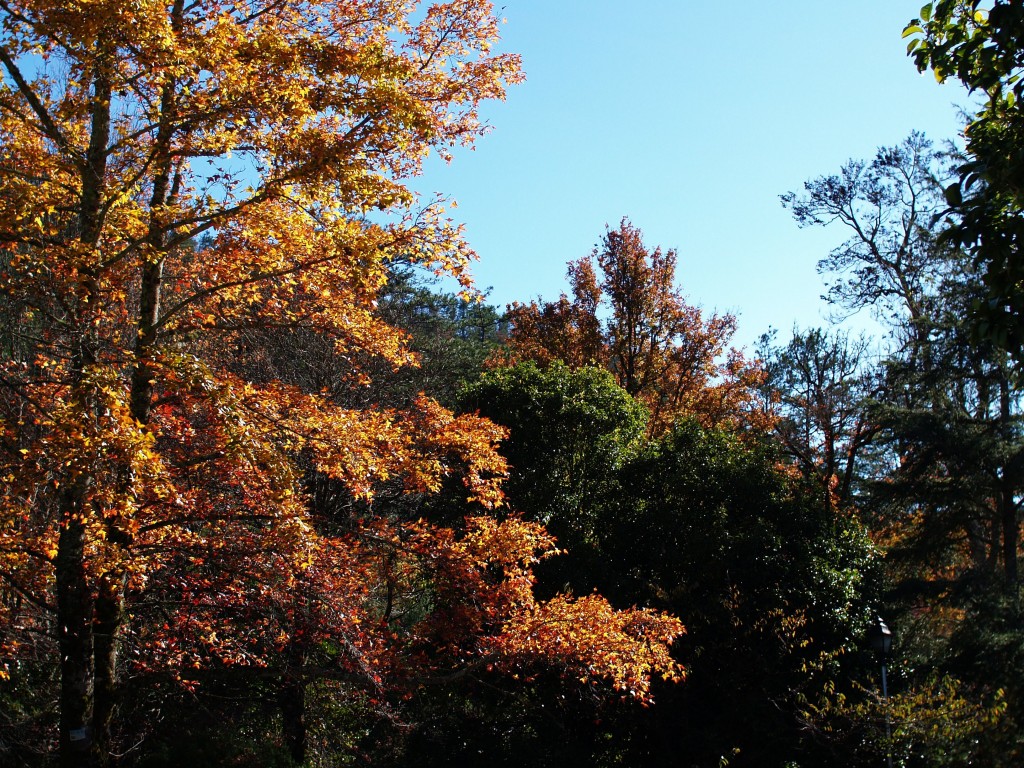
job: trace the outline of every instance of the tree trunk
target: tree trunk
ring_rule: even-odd
[[[125,579],[123,575],[107,573],[100,581],[96,603],[93,635],[94,649],[94,688],[93,727],[94,737],[92,746],[95,765],[100,766],[109,765],[111,752],[111,728],[117,703],[118,683],[117,669],[120,647],[120,636],[123,619]]]
[[[153,185],[149,206],[149,222],[142,270],[136,343],[136,366],[131,378],[131,408],[133,417],[142,424],[148,424],[153,397],[155,375],[151,362],[157,338],[166,247],[165,223],[162,218],[164,210],[177,194],[171,179],[173,171],[172,146],[176,125],[177,105],[176,82],[170,77],[163,85],[160,106],[160,119],[152,153]],[[171,13],[172,30],[180,31],[185,0],[175,0]]]
[[[94,690],[93,647],[93,601],[85,567],[85,525],[82,518],[81,489],[71,487],[63,497],[64,505],[56,561],[56,593],[61,682],[59,699],[60,761],[62,768],[85,768],[90,765],[92,739],[91,724]]]
[[[65,490],[61,495],[61,518],[55,571],[61,679],[60,699],[60,763],[63,768],[85,768],[93,765],[94,744],[97,740],[94,721],[95,673],[94,601],[86,561],[86,514],[90,514],[86,504],[87,489],[95,480],[86,470],[65,480]],[[106,187],[107,148],[110,135],[110,105],[112,93],[109,64],[114,52],[112,46],[101,37],[92,75],[93,91],[90,108],[90,140],[81,172],[81,193],[78,220],[78,238],[82,245],[95,249],[99,243],[103,224],[102,210]],[[93,318],[97,309],[99,293],[95,269],[83,268],[79,288],[78,319],[71,327],[82,331],[71,335],[75,348],[71,364],[77,403],[84,421],[95,411],[95,401],[86,375],[96,361],[96,330]],[[107,733],[98,738],[100,743],[108,743]]]
[[[300,674],[286,673],[282,681],[278,694],[278,700],[282,717],[282,731],[285,743],[292,759],[296,765],[303,765],[306,759],[307,735],[305,717],[305,685]]]
[[[999,510],[1002,533],[1004,572],[1008,585],[1015,589],[1018,580],[1018,558],[1019,524],[1016,504],[1014,498],[1012,479],[1010,469],[1005,464],[1000,467]],[[1011,401],[1009,380],[1004,369],[1000,378],[1000,428],[1004,443],[1008,444],[1011,437]]]

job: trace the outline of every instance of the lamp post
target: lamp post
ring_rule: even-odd
[[[881,677],[883,698],[885,706],[886,744],[886,758],[887,768],[892,768],[891,743],[891,729],[887,683],[887,659],[892,645],[893,635],[891,631],[881,618],[876,616],[876,620],[869,633],[870,642],[881,663]]]

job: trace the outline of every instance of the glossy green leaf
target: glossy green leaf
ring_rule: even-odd
[[[961,205],[962,201],[962,196],[959,183],[955,182],[945,188],[944,195],[948,204],[954,207]]]

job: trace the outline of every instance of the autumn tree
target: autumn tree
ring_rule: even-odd
[[[30,648],[59,667],[59,746],[63,766],[108,764],[124,674],[159,674],[188,683],[189,670],[211,664],[267,665],[268,659],[295,660],[280,671],[282,686],[303,681],[303,648],[336,644],[338,668],[366,686],[381,685],[389,651],[409,647],[381,624],[377,589],[398,583],[379,578],[377,557],[362,556],[366,542],[430,542],[452,564],[450,573],[485,588],[481,573],[503,573],[522,591],[532,548],[547,549],[542,532],[522,528],[520,539],[430,530],[400,534],[372,515],[340,533],[314,518],[304,479],[314,472],[340,482],[354,498],[370,499],[378,483],[398,481],[411,492],[428,493],[454,472],[484,508],[498,503],[504,464],[493,449],[501,431],[477,417],[456,417],[424,396],[402,409],[354,405],[320,383],[286,379],[254,362],[263,351],[251,343],[253,330],[284,329],[325,339],[331,354],[350,362],[370,355],[396,367],[415,362],[404,335],[379,318],[375,303],[391,262],[401,258],[467,281],[468,248],[438,201],[423,203],[405,186],[431,150],[444,156],[482,133],[476,107],[519,79],[517,57],[492,53],[498,25],[485,0],[418,5],[382,0],[303,2],[15,2],[0,5],[0,245],[6,333],[0,380],[0,562],[0,644],[7,675]],[[555,642],[550,626],[605,616],[638,654],[624,667],[595,659],[594,671],[631,686],[650,670],[643,648],[666,642],[677,625],[636,622],[584,601],[535,606],[495,593],[494,613],[466,625],[494,639],[478,645],[481,656],[545,654],[575,670],[587,637]],[[355,364],[337,369],[348,387],[366,384]]]
[[[326,392],[331,399],[353,407],[393,406],[406,407],[422,392],[450,407],[461,387],[478,377],[488,356],[499,346],[506,324],[498,310],[478,296],[437,289],[438,278],[426,269],[400,260],[387,264],[387,280],[376,297],[376,315],[400,333],[414,364],[400,366],[369,351],[354,350],[344,355],[335,354],[330,339],[307,327],[253,327],[240,332],[228,364],[248,371],[248,377],[278,378],[311,391]]]
[[[616,229],[609,228],[598,247],[588,257],[569,264],[568,274],[573,294],[571,301],[565,294],[556,302],[511,305],[508,315],[512,325],[507,352],[498,359],[504,362],[531,359],[543,364],[558,359],[573,367],[599,364],[612,372],[619,386],[645,404],[651,412],[651,430],[661,433],[681,414],[692,415],[707,424],[764,424],[753,405],[753,388],[760,379],[758,367],[727,346],[736,328],[733,316],[712,314],[707,319],[699,308],[687,304],[675,284],[677,251],[650,250],[643,244],[642,233],[625,218]]]

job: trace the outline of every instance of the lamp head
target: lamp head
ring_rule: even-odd
[[[872,646],[876,653],[884,660],[890,652],[893,638],[893,634],[881,617],[877,617],[869,632],[869,638]]]

